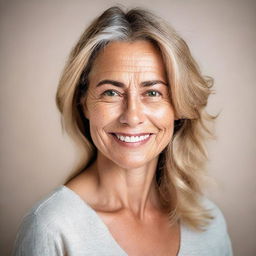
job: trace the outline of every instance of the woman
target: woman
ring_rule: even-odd
[[[70,256],[87,255],[151,255],[208,256],[233,255],[224,217],[216,205],[204,197],[202,193],[203,165],[206,159],[206,153],[203,142],[206,137],[212,135],[206,124],[216,118],[206,113],[205,109],[212,85],[211,79],[202,76],[186,44],[177,33],[160,19],[149,12],[141,9],[132,9],[126,13],[118,7],[112,7],[107,10],[91,24],[81,37],[71,54],[59,84],[57,95],[57,104],[62,115],[64,128],[78,141],[83,143],[90,156],[81,172],[36,205],[24,219],[15,243],[14,255],[66,255]]]

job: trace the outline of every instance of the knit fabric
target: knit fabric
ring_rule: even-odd
[[[128,255],[118,244],[103,221],[95,211],[73,191],[66,186],[62,185],[56,189],[44,199],[38,202],[23,219],[16,238],[12,254],[14,256],[112,256],[126,256]],[[214,219],[208,227],[207,231],[199,232],[194,231],[181,223],[181,234],[180,247],[178,256],[233,256],[232,251],[231,244],[227,230],[226,223],[222,213],[218,207],[211,201],[207,198],[203,198],[203,202],[206,208],[211,209]]]

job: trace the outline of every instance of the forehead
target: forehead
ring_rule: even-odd
[[[113,72],[152,72],[161,74],[164,73],[164,66],[161,54],[157,48],[153,44],[148,41],[144,40],[132,42],[113,42],[106,46],[99,54],[95,60],[90,74],[99,74]]]

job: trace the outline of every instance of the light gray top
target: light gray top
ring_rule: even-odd
[[[73,191],[66,186],[62,185],[54,190],[51,194],[44,199],[38,202],[24,218],[17,235],[12,255],[15,256],[97,256],[126,256],[128,255],[118,244],[103,221],[93,209]],[[180,250],[177,256],[232,256],[232,249],[224,218],[219,208],[212,202],[204,197],[203,201],[206,207],[212,209],[212,213],[215,217],[205,232],[196,232],[181,224]]]

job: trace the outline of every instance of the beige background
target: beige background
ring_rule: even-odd
[[[69,138],[61,133],[60,118],[55,105],[54,98],[60,73],[69,52],[83,30],[92,19],[117,1],[71,1],[66,0],[16,1],[1,1],[0,26],[1,31],[0,42],[0,64],[1,98],[0,102],[1,120],[1,167],[0,186],[1,206],[0,255],[8,255],[19,223],[27,210],[38,200],[64,181],[76,161],[76,149]],[[195,57],[201,66],[203,73],[214,77],[216,93],[210,100],[208,110],[212,113],[222,111],[216,127],[218,140],[209,144],[210,152],[209,170],[212,176],[216,178],[218,185],[209,189],[209,195],[220,207],[226,217],[234,249],[235,255],[248,256],[256,255],[255,239],[256,235],[256,188],[255,179],[256,152],[255,133],[256,129],[255,100],[256,95],[255,82],[256,51],[255,47],[256,35],[256,1],[238,1],[182,0],[176,1],[158,0],[144,1],[140,6],[149,8],[170,22],[187,41]],[[133,0],[127,6],[138,6],[138,0]]]

